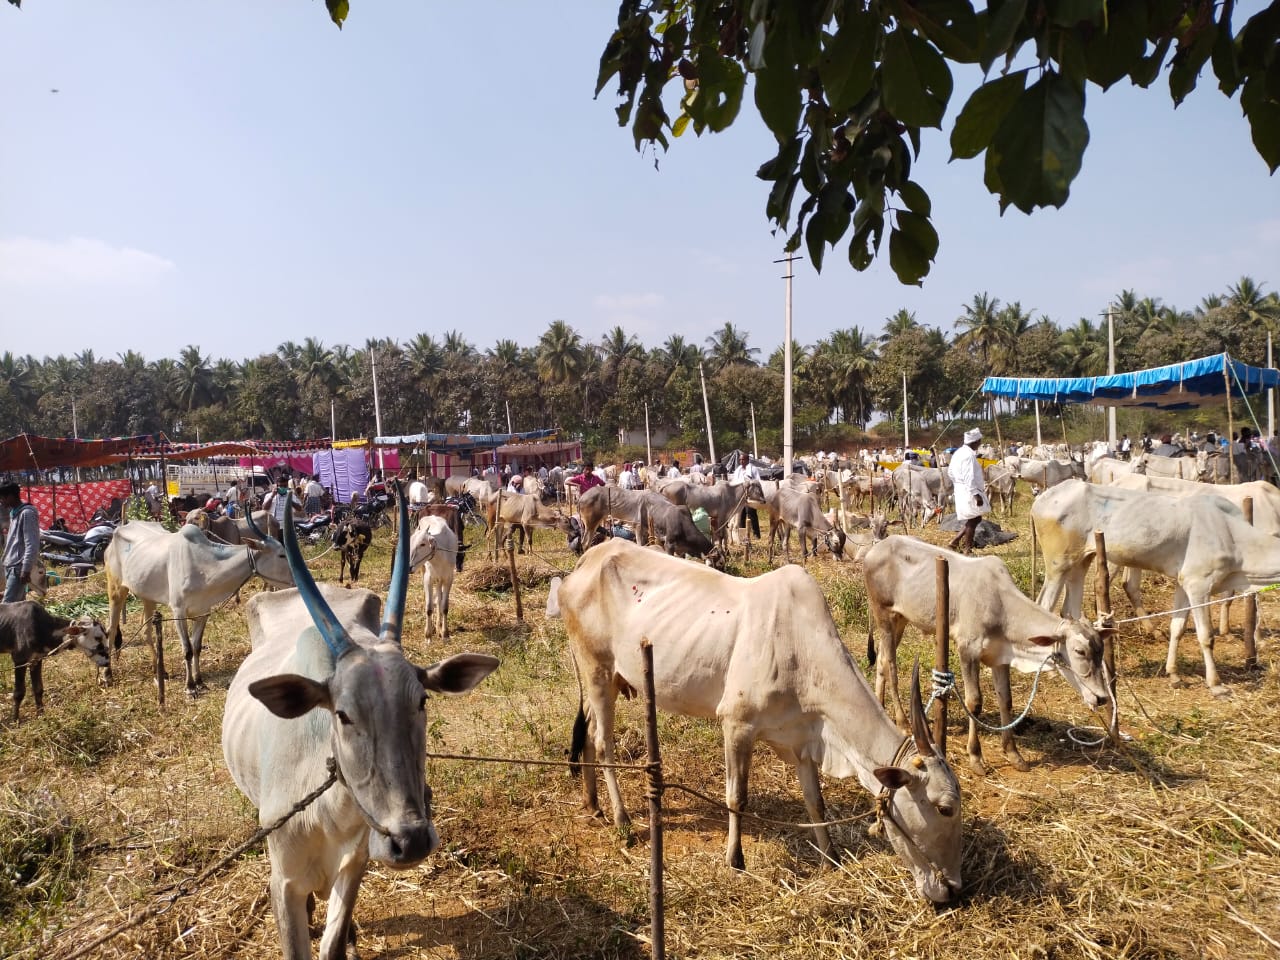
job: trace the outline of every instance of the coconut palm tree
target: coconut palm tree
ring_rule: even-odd
[[[1094,326],[1088,318],[1082,316],[1075,326],[1064,329],[1061,338],[1060,353],[1064,370],[1072,376],[1094,376],[1106,372],[1108,352],[1104,331]]]
[[[579,378],[584,371],[587,359],[581,336],[563,320],[554,320],[541,336],[536,347],[536,367],[539,375],[544,382],[555,385],[565,384]]]
[[[963,306],[963,312],[955,324],[959,333],[956,342],[975,351],[981,358],[984,366],[990,368],[993,353],[999,349],[1003,334],[1000,301],[984,292],[974,296],[968,305]]]
[[[882,346],[902,334],[918,328],[920,325],[914,313],[905,309],[900,309],[892,316],[886,319],[884,329],[876,341]]]
[[[750,347],[748,341],[748,335],[742,332],[731,323],[727,321],[723,327],[707,338],[708,349],[707,354],[710,365],[715,372],[731,365],[756,365],[756,356],[760,352],[758,348]]]
[[[189,413],[197,406],[209,403],[212,395],[212,373],[208,365],[208,360],[196,345],[189,345],[181,351],[179,359],[175,365],[174,381],[180,405]]]

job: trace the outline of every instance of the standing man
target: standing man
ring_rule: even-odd
[[[324,493],[324,489],[316,476],[312,475],[304,487],[304,510],[309,516],[321,512]]]
[[[984,473],[975,451],[983,436],[978,428],[974,428],[963,434],[964,445],[958,448],[952,457],[948,470],[954,486],[954,495],[957,517],[964,522],[963,528],[948,546],[953,550],[958,549],[967,556],[972,554],[974,536],[981,517],[990,511],[990,503],[986,494]]]
[[[38,555],[40,531],[38,513],[33,506],[21,500],[20,486],[16,483],[9,483],[0,487],[0,506],[9,512],[9,529],[3,552],[3,565],[5,577],[4,603],[24,601]]]
[[[738,465],[733,472],[730,482],[735,485],[742,484],[752,480],[761,481],[759,469],[748,459],[744,452],[738,451]],[[748,526],[755,539],[760,539],[761,534],[757,510],[744,501],[743,507],[739,514],[738,527],[745,533]]]
[[[266,495],[263,501],[262,508],[267,511],[273,521],[277,531],[282,531],[283,527],[286,505],[292,497],[294,511],[301,511],[302,505],[292,491],[288,473],[284,472],[278,477],[275,489]]]
[[[235,518],[239,510],[239,505],[241,496],[238,479],[232,479],[224,496],[225,510],[228,517]]]

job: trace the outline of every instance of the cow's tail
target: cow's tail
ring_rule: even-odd
[[[874,666],[876,662],[876,656],[875,631],[874,623],[869,623],[868,629],[867,650],[867,658],[869,665]]]
[[[579,692],[579,708],[573,725],[569,755],[569,773],[575,778],[580,778],[582,771],[581,759],[585,750],[588,734],[588,724],[585,712],[583,691],[580,672],[576,657],[573,657],[575,676],[578,682]]]

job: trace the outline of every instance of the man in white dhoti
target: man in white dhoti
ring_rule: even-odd
[[[983,471],[975,452],[983,436],[977,427],[964,433],[964,445],[955,450],[948,468],[949,475],[953,482],[956,511],[958,519],[964,522],[963,528],[949,545],[951,549],[960,551],[967,555],[972,553],[974,536],[981,517],[990,511],[990,502],[987,496]]]

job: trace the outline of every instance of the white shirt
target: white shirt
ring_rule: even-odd
[[[619,475],[618,484],[621,489],[628,490],[635,489],[636,483],[636,478],[634,472],[629,468],[622,471]]]
[[[673,479],[677,479],[681,477],[680,469],[673,464],[667,471],[667,478]]]
[[[954,495],[957,515],[959,519],[966,520],[982,516],[990,511],[990,503],[986,493],[984,475],[975,451],[967,445],[962,445],[953,455],[948,468],[948,472],[954,484]]]

